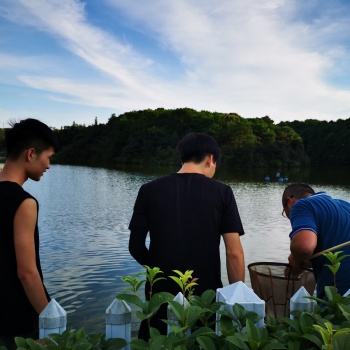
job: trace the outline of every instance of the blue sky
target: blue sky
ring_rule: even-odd
[[[245,118],[269,116],[277,123],[281,121],[310,119],[333,120],[350,118],[350,0],[219,0],[85,0],[0,0],[0,127],[7,126],[9,120],[35,117],[56,128],[74,123],[92,125],[96,116],[100,123],[106,123],[113,112],[118,115],[128,111],[144,109],[189,107],[194,109],[238,114]]]

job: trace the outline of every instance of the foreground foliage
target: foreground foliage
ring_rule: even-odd
[[[310,296],[309,298],[319,303],[313,312],[292,311],[293,319],[283,317],[279,319],[269,316],[265,317],[265,327],[256,327],[259,317],[255,312],[247,311],[242,305],[234,304],[229,312],[223,307],[225,303],[215,302],[216,294],[214,290],[207,290],[200,296],[193,295],[193,291],[196,285],[196,279],[192,277],[193,271],[189,270],[184,273],[174,270],[175,276],[168,276],[180,287],[183,297],[181,302],[175,301],[174,296],[166,292],[150,294],[150,300],[143,301],[137,294],[139,289],[146,280],[152,286],[159,280],[164,278],[159,268],[151,268],[146,266],[147,272],[121,278],[130,285],[124,289],[130,293],[116,295],[119,299],[138,306],[137,316],[148,323],[150,331],[150,338],[148,342],[138,339],[133,339],[129,344],[123,339],[110,339],[106,341],[103,334],[86,334],[82,328],[76,332],[70,329],[61,334],[53,334],[48,338],[36,342],[31,339],[16,338],[18,349],[45,350],[43,349],[62,350],[72,349],[76,350],[99,349],[104,350],[121,349],[128,345],[131,349],[142,349],[205,350],[271,350],[275,349],[308,350],[324,349],[329,350],[349,350],[350,338],[350,296],[342,296],[338,294],[336,285],[325,287],[326,299],[320,299]],[[167,304],[177,319],[164,320],[171,329],[168,335],[161,335],[158,330],[151,327],[149,322],[162,304]],[[324,254],[332,264],[326,265],[336,275],[338,263],[347,256],[339,257],[340,252]],[[217,313],[219,320],[212,319]],[[145,275],[145,280],[140,279],[140,275]]]

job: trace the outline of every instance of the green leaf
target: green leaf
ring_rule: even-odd
[[[24,339],[26,338],[19,337],[15,337],[14,339],[17,346],[18,347],[22,347],[26,348],[27,344],[26,340]]]
[[[350,328],[342,328],[344,329],[340,329],[337,331],[336,332],[333,336],[333,338],[335,338],[339,336],[342,336],[344,334],[349,334],[350,332]]]
[[[202,293],[201,298],[204,304],[208,305],[212,303],[215,299],[216,297],[216,292],[213,290],[206,290],[206,291]]]
[[[248,340],[250,348],[253,350],[258,350],[259,348],[259,343],[252,339],[250,339]]]
[[[261,350],[273,350],[278,349],[283,350],[287,348],[283,345],[279,343],[275,342],[271,342],[266,345],[262,347],[261,346]],[[290,350],[289,347],[288,350]]]
[[[123,300],[127,302],[138,306],[142,309],[143,309],[144,303],[138,296],[130,294],[119,294],[115,297],[119,300]]]
[[[155,279],[154,278],[153,283],[155,283],[160,280],[166,280],[166,278],[162,277],[160,277]]]
[[[203,336],[200,336],[196,338],[196,339],[198,343],[201,347],[202,349],[207,350],[216,350],[216,348],[215,344],[211,338]]]
[[[246,312],[247,312],[243,306],[237,303],[235,303],[232,308],[234,313],[239,320],[240,320],[245,316]]]
[[[171,309],[179,321],[182,321],[184,317],[184,310],[182,305],[175,301],[172,300],[168,302]]]
[[[182,292],[184,287],[182,280],[175,276],[169,276],[170,278],[176,282],[179,286],[181,290]]]
[[[88,350],[92,349],[92,345],[87,343],[86,341],[85,343],[75,346],[74,347],[75,350]]]
[[[251,340],[252,340],[258,343],[261,339],[257,330],[256,326],[249,320],[247,320],[246,326],[248,339]]]
[[[155,293],[151,299],[149,303],[148,308],[150,312],[153,311],[158,310],[161,305],[170,301],[174,299],[174,295],[170,294],[172,293],[165,292],[161,292],[159,293]]]
[[[146,281],[144,280],[139,281],[136,285],[135,288],[136,292]]]
[[[342,261],[343,259],[350,256],[350,255],[346,254],[348,255],[344,255],[339,258],[338,257],[338,262]]]
[[[299,334],[301,333],[301,329],[300,324],[298,320],[294,320],[284,317],[282,317],[281,320],[286,323],[292,328]]]
[[[126,340],[121,338],[111,338],[107,340],[106,341],[105,346],[106,350],[117,350],[125,348],[127,345],[128,344]]]
[[[330,339],[331,335],[328,331],[328,330],[319,325],[314,325],[314,328],[320,333],[323,340],[324,344],[328,344],[330,343]],[[324,323],[327,324],[327,323],[328,322]]]
[[[348,333],[344,333],[340,335],[340,336],[333,339],[333,349],[336,350],[348,350],[349,348],[350,338],[350,334]]]
[[[27,340],[26,338],[27,344],[28,344],[30,349],[33,350],[41,350],[42,348],[42,347],[38,345],[40,344],[37,344],[35,340],[28,338]]]
[[[199,285],[197,283],[193,282],[186,284],[185,288],[185,292],[186,291],[192,288],[197,285]]]
[[[142,321],[148,319],[149,319],[154,316],[155,313],[153,312],[146,314],[139,311],[137,311],[135,315]]]
[[[342,314],[346,320],[350,321],[350,309],[347,305],[339,304],[337,305],[340,310],[341,310]]]
[[[302,344],[298,341],[289,341],[287,345],[287,349],[290,350],[300,350],[300,345]]]
[[[238,326],[236,322],[233,324],[232,318],[224,315],[220,316],[219,329],[222,333],[227,332],[231,330],[237,330]]]
[[[153,339],[149,342],[149,350],[155,350],[164,349],[164,346],[167,342],[167,337],[159,334],[155,339],[151,338]]]
[[[208,327],[202,327],[190,334],[189,338],[195,337],[193,338],[200,336],[205,336],[203,335],[210,336],[216,336],[214,330]]]
[[[185,310],[187,324],[186,325],[191,327],[194,326],[194,325],[199,318],[201,314],[203,309],[199,307],[195,306],[190,306]]]
[[[181,333],[184,329],[184,328],[177,325],[172,322],[174,321],[165,320],[161,320],[169,326],[174,334],[176,334]]]
[[[226,341],[234,345],[240,349],[245,350],[249,350],[249,348],[244,341],[238,335],[238,333],[233,336],[230,336],[226,337]]]
[[[145,341],[141,339],[135,339],[130,342],[131,348],[137,350],[147,350],[148,348],[148,342]]]
[[[312,330],[313,320],[314,320],[312,316],[304,312],[302,313],[301,314],[299,320],[301,329],[303,333],[310,333]]]
[[[150,336],[152,339],[157,337],[161,335],[160,334],[159,330],[153,327],[151,327],[150,330]]]

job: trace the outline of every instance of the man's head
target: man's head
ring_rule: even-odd
[[[188,134],[182,139],[178,142],[177,148],[180,154],[181,162],[184,163],[192,162],[198,164],[204,161],[206,157],[212,155],[213,157],[213,161],[216,165],[220,162],[221,158],[221,154],[220,149],[215,140],[210,136],[204,133],[197,133],[193,132]]]
[[[12,128],[7,130],[5,137],[5,142],[7,150],[7,158],[11,160],[17,160],[25,150],[32,148],[34,149],[37,155],[39,155],[44,151],[52,147],[57,152],[59,148],[59,142],[57,137],[51,129],[45,124],[38,120],[29,118],[21,121],[12,125]]]
[[[289,218],[289,216],[290,210],[292,206],[297,200],[308,197],[311,195],[315,194],[315,192],[309,185],[300,183],[295,183],[297,184],[292,184],[286,187],[283,193],[282,198],[282,203],[283,209],[282,216],[285,211],[287,217]]]

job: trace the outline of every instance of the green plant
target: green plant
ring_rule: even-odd
[[[165,292],[157,293],[153,294],[153,284],[160,280],[165,279],[164,277],[158,277],[156,276],[163,272],[157,267],[151,268],[145,264],[147,270],[144,274],[150,285],[149,300],[143,301],[140,297],[135,294],[121,294],[116,296],[119,300],[123,300],[127,302],[135,305],[139,307],[141,310],[136,312],[136,316],[142,321],[146,321],[150,330],[150,321],[157,311],[159,310],[160,306],[168,302],[175,297],[170,293]],[[141,282],[137,280],[139,275],[135,275],[136,279],[132,277],[127,279],[127,284],[131,281],[134,285],[139,286]],[[135,288],[133,286],[130,290],[134,292]]]
[[[337,251],[339,252],[331,253],[333,252],[328,252],[323,254],[330,262],[332,264],[325,264],[331,271],[333,273],[334,279],[334,287],[336,287],[336,274],[338,271],[340,267],[341,263],[340,263],[342,260],[350,255],[344,255],[340,257],[339,258],[339,254],[343,253],[343,251]]]
[[[121,280],[126,283],[130,283],[130,287],[125,287],[124,290],[128,290],[134,293],[136,295],[139,289],[145,282],[145,280],[140,280],[139,277],[142,273],[140,272],[135,275],[136,276],[131,276],[121,277]]]
[[[283,349],[287,349],[286,346],[275,339],[270,337],[266,328],[265,327],[259,328],[256,327],[253,322],[247,319],[246,326],[246,333],[237,333],[232,336],[228,336],[226,339],[227,341],[235,346],[235,349],[250,350],[248,349],[257,350],[262,350]]]
[[[254,312],[246,310],[241,304],[235,303],[232,307],[233,314],[228,312],[224,310],[218,310],[217,313],[221,315],[220,320],[220,325],[219,330],[223,333],[227,335],[231,332],[242,332],[246,326],[248,321],[251,321],[253,324],[258,322],[259,318],[258,314]]]
[[[146,277],[149,283],[150,287],[149,295],[151,300],[153,292],[153,284],[160,280],[167,279],[163,277],[157,277],[158,273],[159,274],[164,272],[162,271],[157,267],[150,268],[149,266],[145,265],[144,266],[146,267],[147,271],[143,273]]]
[[[293,311],[294,316],[296,316],[295,320],[289,318],[283,317],[279,320],[286,326],[271,335],[281,341],[285,341],[288,346],[288,349],[318,349],[322,346],[322,342],[319,335],[315,331],[313,325],[317,322],[317,318],[313,315],[307,312]]]
[[[347,350],[350,342],[350,296],[345,297],[338,294],[337,288],[333,286],[325,287],[326,300],[313,297],[309,297],[321,304],[312,312],[291,311],[296,318],[292,319],[286,317],[277,319],[268,315],[265,319],[265,327],[256,327],[259,317],[255,312],[247,311],[243,306],[236,303],[232,306],[232,310],[227,309],[227,305],[215,301],[215,291],[207,290],[201,296],[193,295],[193,289],[197,282],[192,277],[193,271],[189,270],[184,273],[174,270],[178,276],[171,277],[179,286],[181,291],[188,294],[188,298],[180,302],[175,301],[172,294],[165,292],[150,294],[150,300],[144,302],[136,295],[138,290],[144,282],[139,279],[140,274],[124,277],[123,281],[132,285],[126,289],[134,294],[119,294],[117,298],[138,306],[141,310],[136,313],[140,319],[149,321],[162,304],[168,303],[177,320],[164,320],[171,330],[169,334],[161,335],[157,329],[150,327],[150,337],[149,341],[134,339],[128,344],[131,349],[140,350],[150,349],[196,350],[270,350],[277,349],[300,350]],[[112,350],[120,349],[127,345],[125,339],[110,339],[106,341],[102,334],[88,334],[81,328],[77,331],[67,330],[62,335],[54,334],[37,342],[31,339],[16,338],[19,349],[44,350],[87,350],[91,349]],[[144,274],[149,283],[153,285],[164,277],[158,277],[161,272],[158,268],[151,268],[146,266],[147,270]],[[218,334],[213,330],[217,322]],[[220,318],[215,319],[216,313]],[[335,255],[335,261],[339,255]]]
[[[202,312],[199,316],[199,320],[201,325],[205,327],[214,327],[215,323],[216,323],[215,318],[216,313],[218,312],[220,308],[223,304],[222,302],[215,302],[216,294],[214,290],[208,290],[203,292],[201,296],[193,295],[189,296],[189,301],[191,306],[196,306],[200,307]]]
[[[115,350],[124,348],[128,343],[123,339],[111,339],[105,340],[105,336],[102,334],[87,334],[84,329],[79,329],[78,331],[74,331],[70,328],[60,334],[52,334],[48,337],[40,340],[26,339],[20,337],[16,337],[15,340],[17,346],[17,350],[23,350],[27,349],[34,350],[42,350],[46,349],[53,350],[102,350]]]
[[[335,330],[333,329],[333,325],[329,322],[325,322],[325,324],[323,327],[319,325],[315,325],[313,326],[321,335],[324,343],[321,348],[322,349],[330,350],[341,348],[345,349],[344,345],[345,346],[347,346],[346,341],[350,340],[350,328],[344,328],[339,330]]]
[[[193,294],[194,289],[193,288],[196,284],[197,286],[196,280],[197,282],[198,278],[192,278],[193,270],[188,270],[184,273],[181,272],[177,270],[172,270],[180,277],[174,276],[168,276],[172,279],[178,284],[180,288],[183,295],[189,297]]]

